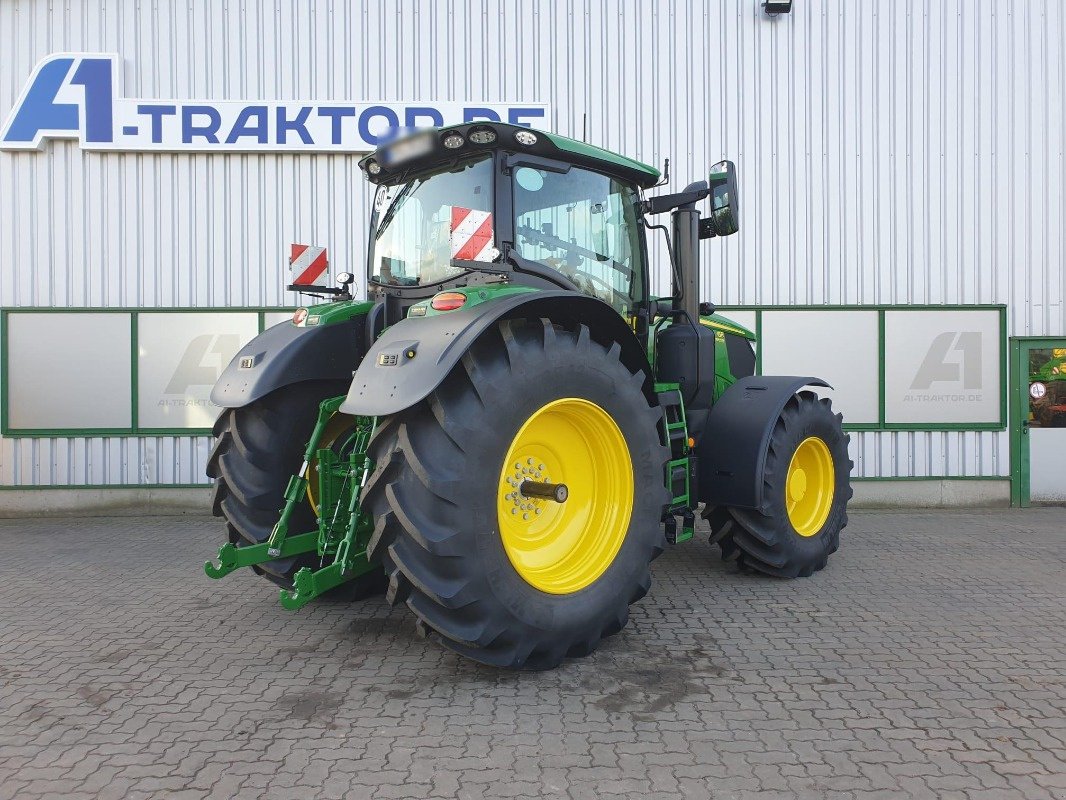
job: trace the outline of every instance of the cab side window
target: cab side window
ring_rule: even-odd
[[[638,226],[639,214],[639,196],[635,188],[608,176],[576,167],[562,173],[528,167],[518,167],[514,172],[514,193],[516,248],[519,255],[555,269],[574,282],[583,293],[600,298],[628,317],[642,294],[643,265]]]

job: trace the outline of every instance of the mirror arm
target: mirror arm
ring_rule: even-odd
[[[641,211],[645,214],[659,214],[679,207],[693,204],[709,196],[711,190],[705,187],[697,190],[656,196],[643,201]]]

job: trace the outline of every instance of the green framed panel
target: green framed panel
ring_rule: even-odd
[[[880,424],[878,364],[880,312],[875,309],[846,310],[828,314],[812,310],[766,309],[759,312],[761,320],[761,340],[763,344],[762,371],[767,374],[812,375],[827,381],[831,388],[818,390],[820,395],[832,401],[834,410],[840,412],[853,425],[876,427]]]
[[[48,314],[30,311],[14,317],[3,315],[3,342],[17,345],[10,352],[5,348],[1,384],[4,398],[2,422],[5,429],[24,430],[62,429],[125,430],[133,424],[130,405],[132,376],[127,351],[133,347],[127,314],[123,312],[103,312],[96,314]]]
[[[255,314],[257,320],[256,331],[262,332],[267,313],[291,313],[291,308],[258,306],[257,307],[197,308],[187,307],[155,308],[132,307],[66,308],[8,307],[0,308],[0,435],[10,438],[93,438],[123,436],[184,436],[193,437],[210,435],[210,428],[162,427],[143,427],[139,418],[139,335],[138,314]],[[12,425],[9,412],[10,323],[11,316],[20,314],[128,314],[130,327],[129,365],[131,414],[129,426],[113,427],[20,427]]]
[[[1006,304],[976,304],[859,304],[825,305],[802,304],[794,305],[719,305],[716,309],[728,317],[730,310],[755,311],[757,343],[756,354],[757,372],[762,375],[761,345],[762,311],[819,311],[824,312],[866,310],[879,311],[879,351],[878,423],[844,423],[845,430],[862,432],[895,431],[935,432],[948,431],[972,432],[977,431],[1004,431],[1007,427],[1008,329]],[[999,379],[998,392],[1000,411],[998,420],[994,422],[936,422],[896,423],[887,421],[885,409],[885,353],[886,349],[885,311],[923,311],[934,312],[979,310],[999,312]]]
[[[884,422],[887,430],[925,430],[931,425],[966,430],[998,430],[1006,427],[1003,359],[1006,335],[1003,313],[998,309],[941,309],[935,313],[906,308],[881,310],[884,320]]]
[[[133,314],[138,330],[137,362],[139,366],[137,393],[139,430],[148,436],[163,430],[209,431],[219,411],[210,403],[209,394],[219,375],[244,344],[259,334],[262,315],[258,312],[209,312],[205,310],[180,314],[159,314],[149,311],[140,311]]]
[[[269,306],[249,306],[212,309],[185,307],[163,308],[123,307],[101,308],[63,308],[7,307],[0,310],[0,434],[11,437],[72,437],[131,436],[198,436],[210,434],[210,428],[201,429],[154,427],[142,427],[138,418],[137,385],[138,379],[136,317],[137,313],[257,313],[260,332],[265,327],[267,315],[291,313],[291,307]],[[853,310],[876,310],[880,311],[879,355],[879,419],[877,423],[845,424],[845,429],[857,431],[963,431],[1004,430],[1007,426],[1007,363],[1008,359],[1006,306],[1002,304],[922,304],[918,305],[876,304],[812,305],[723,305],[718,309],[728,315],[729,310],[755,311],[755,331],[758,338],[756,350],[756,369],[762,373],[762,312],[766,310],[781,311],[802,310],[827,312]],[[130,313],[133,334],[130,359],[133,381],[131,390],[134,414],[131,426],[127,428],[13,428],[9,425],[7,379],[8,355],[8,320],[11,315],[21,313]],[[1001,360],[999,390],[1001,412],[999,421],[992,423],[894,423],[885,421],[884,404],[885,383],[884,368],[884,312],[890,310],[935,311],[956,310],[998,310],[1000,318],[1000,340]]]

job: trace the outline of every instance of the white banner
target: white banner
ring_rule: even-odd
[[[999,310],[974,309],[970,310],[889,310],[885,312],[885,418],[888,423],[932,424],[999,423],[1001,418],[1001,384],[1002,347]]]
[[[11,429],[127,429],[132,423],[132,407],[130,349],[132,333],[129,313],[19,313],[8,315],[7,340],[4,345],[8,362],[6,408]]]
[[[767,311],[762,314],[762,373],[768,375],[779,374],[820,377],[830,384],[834,389],[818,388],[819,394],[832,398],[836,411],[842,412],[847,423],[877,423],[879,419],[879,395],[878,312],[874,310]]]
[[[410,130],[484,120],[544,128],[549,122],[549,105],[537,103],[511,103],[412,101],[278,101],[160,100],[124,98],[121,91],[122,59],[116,54],[80,53],[56,53],[39,62],[0,132],[0,149],[41,149],[50,138],[76,138],[84,149],[109,151],[278,152],[369,152]]]
[[[191,312],[143,312],[138,315],[138,419],[140,428],[211,428],[220,410],[210,402],[210,392],[224,369],[240,348],[258,334],[258,315],[254,313],[232,312],[207,313]]]

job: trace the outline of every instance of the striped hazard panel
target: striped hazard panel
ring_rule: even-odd
[[[452,207],[451,218],[451,257],[456,259],[480,261],[491,261],[494,255],[493,234],[493,220],[491,212],[477,210],[460,207]]]
[[[291,246],[290,265],[293,275],[292,285],[312,285],[328,268],[327,249],[323,247],[293,243]]]

